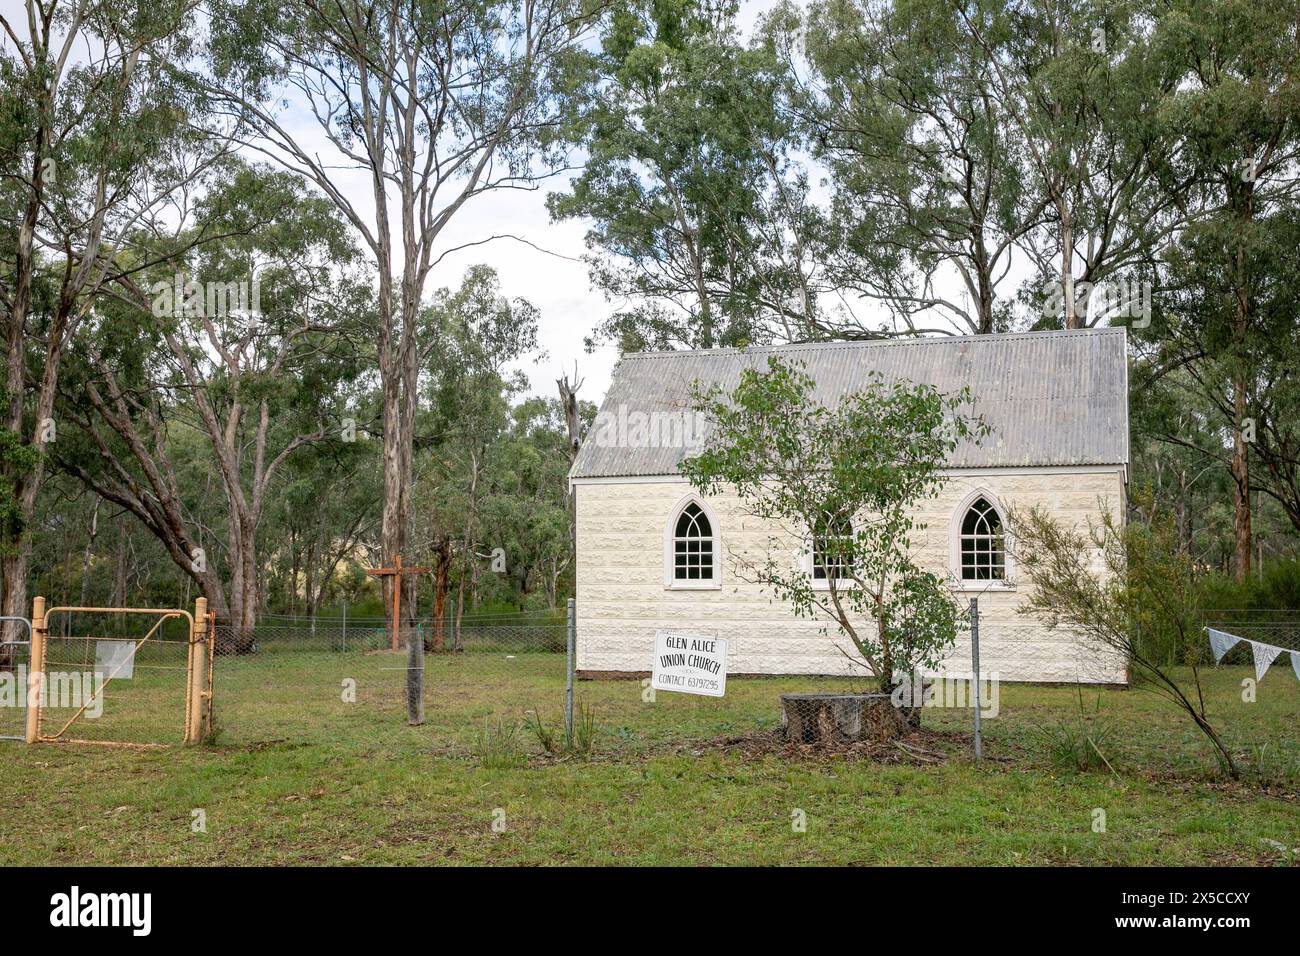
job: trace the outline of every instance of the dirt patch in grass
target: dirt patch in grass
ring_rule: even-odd
[[[647,747],[634,754],[613,751],[597,750],[585,755],[562,753],[551,754],[539,753],[528,754],[527,767],[539,768],[569,763],[608,763],[612,764],[643,763],[663,756],[686,756],[697,757],[713,754],[756,760],[774,756],[793,762],[812,763],[840,760],[860,761],[883,764],[936,765],[945,763],[964,748],[969,750],[969,738],[956,733],[920,729],[889,742],[867,740],[829,744],[806,744],[787,740],[780,729],[745,735],[732,735]]]
[[[780,729],[751,735],[721,737],[686,747],[677,748],[677,752],[700,756],[710,751],[748,759],[759,759],[776,755],[787,761],[822,762],[833,760],[861,761],[884,764],[936,765],[946,763],[954,753],[960,751],[966,743],[959,734],[925,729],[916,729],[890,741],[866,740],[832,743],[807,744],[789,740]]]
[[[306,743],[281,738],[260,741],[245,745],[223,746],[219,744],[209,746],[209,750],[216,753],[260,753],[268,751],[289,751],[302,749],[308,747]]]
[[[1292,803],[1300,803],[1300,788],[1293,783],[1260,780],[1248,774],[1237,780],[1218,775],[1211,776],[1208,771],[1204,777],[1194,777],[1169,771],[1144,772],[1134,772],[1128,775],[1139,777],[1148,783],[1160,785],[1166,792],[1177,792],[1191,794],[1201,791],[1213,792],[1223,799],[1234,800],[1250,800],[1265,798]]]

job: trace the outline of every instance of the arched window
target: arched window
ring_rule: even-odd
[[[960,574],[962,581],[980,582],[985,581],[1006,581],[1006,556],[1003,520],[996,507],[982,494],[972,501],[961,519],[959,544]]]
[[[812,534],[812,576],[815,582],[844,581],[850,577],[848,556],[851,548],[853,531],[850,519],[843,514],[826,514],[820,519]]]
[[[670,585],[682,587],[701,586],[711,586],[719,579],[718,568],[717,537],[713,522],[698,501],[691,499],[681,508],[672,527]]]

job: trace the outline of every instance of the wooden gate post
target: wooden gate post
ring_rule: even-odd
[[[187,724],[184,739],[185,744],[196,744],[202,740],[205,677],[208,671],[206,660],[208,627],[206,597],[199,597],[196,601],[196,606],[189,646],[187,669],[187,699],[186,714]]]
[[[39,737],[40,719],[40,711],[44,698],[45,676],[44,671],[46,632],[45,621],[45,597],[37,596],[33,601],[28,668],[28,693],[26,714],[25,741],[29,744],[35,743]]]

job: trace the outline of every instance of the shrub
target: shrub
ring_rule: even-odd
[[[1099,524],[1090,522],[1086,530],[1063,524],[1039,507],[1013,513],[1018,566],[1031,590],[1018,612],[1038,616],[1050,628],[1067,624],[1106,649],[1126,657],[1132,683],[1161,695],[1192,721],[1211,745],[1223,769],[1235,779],[1241,772],[1228,746],[1207,717],[1196,659],[1201,655],[1204,641],[1199,570],[1179,547],[1173,523],[1166,517],[1155,518],[1148,524],[1123,524],[1107,508]],[[1168,664],[1179,657],[1193,663],[1188,687]]]
[[[709,431],[705,445],[678,468],[700,495],[732,492],[741,500],[741,513],[783,527],[789,535],[769,537],[766,553],[730,553],[738,578],[758,583],[779,600],[788,602],[796,616],[829,621],[852,647],[846,650],[876,678],[880,691],[888,693],[909,674],[937,667],[955,640],[965,615],[945,579],[915,562],[916,505],[938,494],[947,479],[944,465],[961,440],[981,441],[989,432],[984,422],[965,414],[970,392],[947,395],[928,385],[889,383],[874,374],[856,391],[827,406],[818,399],[814,380],[798,367],[769,356],[766,369],[745,368],[735,389],[728,393],[718,386],[695,391],[694,408],[708,419]],[[808,566],[787,560],[790,547],[813,551]],[[823,575],[816,582],[812,562]]]
[[[1265,564],[1262,577],[1251,577],[1244,581],[1237,581],[1231,575],[1220,573],[1207,575],[1202,584],[1202,606],[1211,610],[1284,610],[1300,608],[1300,560],[1274,560]]]

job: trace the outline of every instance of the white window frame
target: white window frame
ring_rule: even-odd
[[[814,533],[812,529],[806,529],[800,559],[800,565],[803,572],[807,575],[813,589],[819,591],[829,591],[831,582],[829,578],[818,579],[815,575],[814,563],[815,545]],[[835,578],[836,590],[844,590],[856,587],[857,583],[853,578]],[[856,525],[856,519],[850,519],[851,525]]]
[[[714,511],[702,497],[692,493],[679,500],[671,511],[664,529],[664,585],[666,590],[716,590],[722,587],[722,559],[720,524]],[[676,526],[683,511],[691,504],[695,504],[708,520],[712,533],[711,538],[701,540],[711,540],[713,556],[712,574],[711,578],[689,579],[679,579],[675,578]]]
[[[1013,536],[1007,517],[1007,511],[997,496],[987,488],[977,488],[966,496],[950,518],[950,569],[958,591],[974,593],[994,591],[1014,591]],[[1003,580],[963,579],[961,553],[962,525],[969,510],[981,497],[992,506],[1001,521],[1003,549]]]

